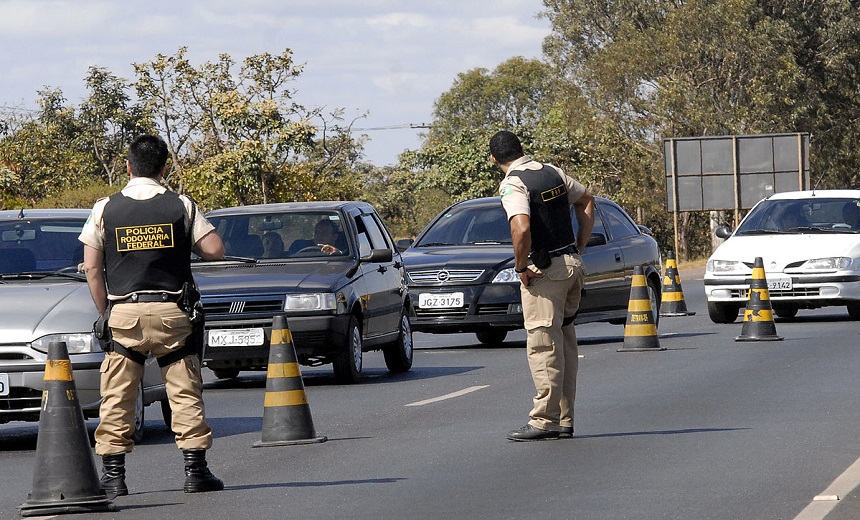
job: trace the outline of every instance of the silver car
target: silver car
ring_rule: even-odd
[[[68,348],[75,384],[84,415],[88,418],[97,417],[101,398],[99,388],[99,373],[104,354],[91,328],[98,315],[90,294],[84,274],[79,272],[79,265],[83,260],[83,246],[77,238],[90,212],[86,209],[0,210],[0,423],[15,421],[38,421],[39,417],[48,347],[51,342],[65,342]],[[166,423],[170,421],[169,406],[157,363],[149,358],[138,398],[134,439],[140,441],[143,435],[144,406],[160,400]]]

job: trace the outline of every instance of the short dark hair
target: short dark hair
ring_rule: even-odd
[[[154,178],[159,176],[166,164],[169,153],[167,145],[164,140],[157,136],[153,135],[141,135],[134,139],[129,147],[128,156],[132,174],[137,177],[143,177]]]
[[[525,155],[520,141],[515,134],[509,131],[503,130],[493,135],[489,142],[490,152],[497,161],[502,164],[506,164]]]

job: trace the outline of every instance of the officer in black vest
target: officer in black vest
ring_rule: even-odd
[[[208,260],[223,258],[224,247],[213,227],[200,213],[193,201],[166,189],[160,183],[166,169],[168,150],[166,143],[157,136],[145,135],[135,139],[129,147],[127,164],[130,180],[121,192],[97,201],[79,238],[84,244],[84,265],[90,290],[97,309],[109,327],[111,336],[101,370],[101,393],[100,422],[95,432],[96,453],[102,457],[104,469],[101,484],[110,498],[128,494],[125,478],[125,455],[133,449],[134,412],[147,354],[155,356],[160,366],[172,411],[171,424],[178,446],[183,452],[186,476],[184,492],[220,491],[224,484],[208,470],[205,454],[212,444],[212,433],[205,421],[202,394],[203,384],[197,350],[190,339],[195,321],[202,318],[190,265],[191,251]]]
[[[590,236],[594,221],[593,197],[584,186],[555,167],[535,161],[524,155],[520,141],[516,135],[507,131],[499,131],[490,140],[491,160],[506,174],[500,185],[501,201],[509,219],[514,249],[515,270],[522,282],[521,293],[525,327],[527,331],[527,356],[536,390],[529,422],[523,427],[508,434],[508,439],[516,441],[532,441],[574,436],[573,413],[578,365],[578,351],[573,321],[581,299],[584,273],[581,253]],[[571,215],[572,205],[579,224],[578,236],[574,237]]]

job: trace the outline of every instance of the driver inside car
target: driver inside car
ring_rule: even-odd
[[[344,253],[339,248],[332,244],[336,243],[338,236],[338,224],[331,220],[324,218],[318,222],[315,226],[313,239],[299,239],[294,241],[288,250],[288,254],[292,255],[305,249],[318,248],[322,252],[329,255],[340,254]]]

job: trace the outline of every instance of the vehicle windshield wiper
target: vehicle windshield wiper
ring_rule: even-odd
[[[257,263],[257,258],[238,256],[230,256],[226,255],[220,259],[214,261],[233,261],[245,263]],[[206,261],[199,257],[196,261],[201,262]]]
[[[426,247],[445,246],[451,246],[456,244],[447,243],[443,242],[431,242],[429,243],[423,243],[417,246],[418,247]]]
[[[471,244],[482,245],[482,244],[497,245],[508,244],[512,244],[512,242],[510,241],[488,240],[481,240],[477,241],[471,242]]]
[[[61,269],[56,271],[29,271],[25,272],[0,274],[0,279],[4,280],[27,279],[43,279],[50,276],[54,276],[73,279],[79,281],[86,280],[85,275],[76,271],[74,272],[63,272]]]

